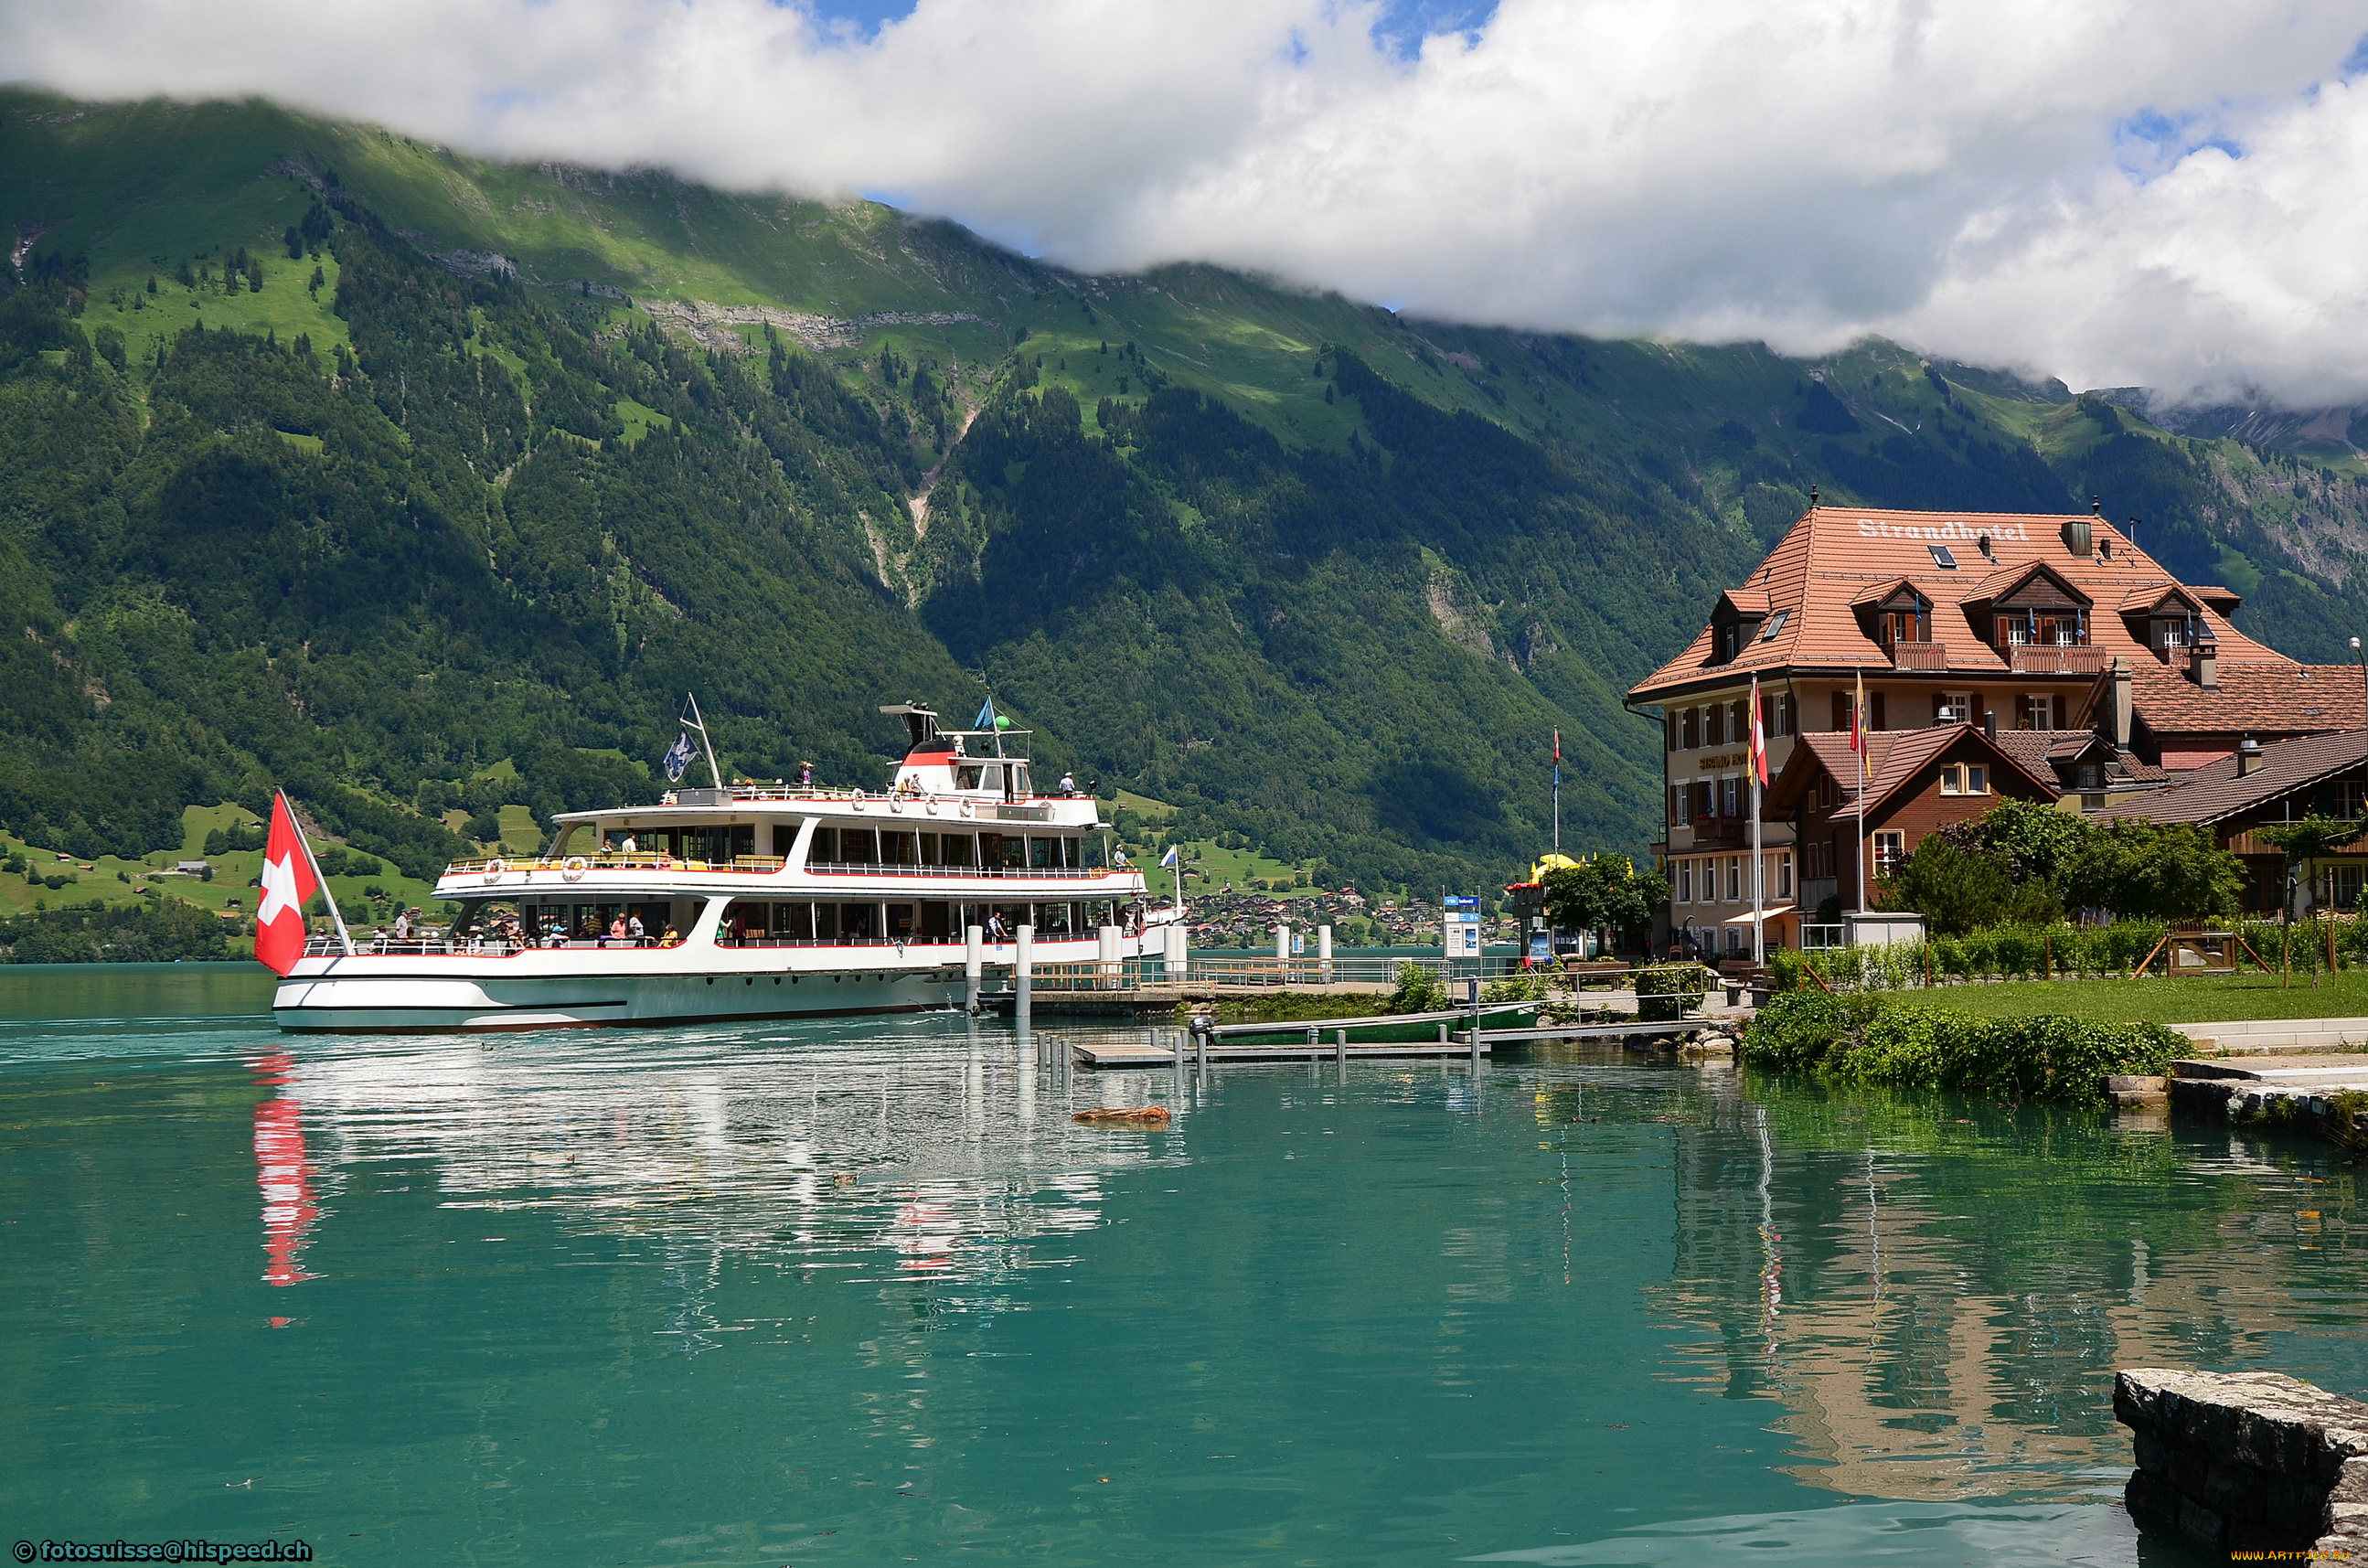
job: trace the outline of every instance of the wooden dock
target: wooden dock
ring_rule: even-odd
[[[1303,1041],[1285,1044],[1244,1044],[1214,1039],[1206,1049],[1206,1059],[1212,1062],[1257,1062],[1294,1063],[1416,1058],[1468,1057],[1472,1051],[1467,1038],[1459,1041],[1426,1040],[1342,1045],[1326,1041],[1312,1051]],[[1174,1066],[1178,1059],[1171,1047],[1141,1041],[1074,1044],[1076,1062],[1090,1068],[1163,1068]],[[1189,1067],[1200,1060],[1188,1039],[1181,1060]],[[1487,1055],[1490,1049],[1484,1035],[1481,1054]]]
[[[1442,1030],[1435,1040],[1367,1043],[1343,1043],[1321,1037],[1314,1046],[1304,1040],[1251,1044],[1226,1040],[1226,1028],[1267,1032],[1276,1025],[1221,1026],[1206,1049],[1206,1060],[1214,1062],[1340,1062],[1381,1059],[1471,1057],[1474,1053],[1471,1030]],[[1478,1055],[1492,1056],[1497,1045],[1552,1040],[1664,1039],[1698,1033],[1715,1020],[1695,1017],[1668,1021],[1583,1026],[1563,1025],[1480,1032]],[[1171,1067],[1179,1060],[1173,1043],[1126,1041],[1072,1045],[1079,1065],[1099,1069]],[[1201,1060],[1187,1031],[1177,1030],[1172,1037],[1182,1040],[1182,1061],[1189,1065]],[[1308,1021],[1322,1034],[1324,1020]]]

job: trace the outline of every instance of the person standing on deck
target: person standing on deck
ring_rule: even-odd
[[[645,945],[645,927],[638,914],[630,914],[627,919],[627,930],[632,945],[637,948]]]

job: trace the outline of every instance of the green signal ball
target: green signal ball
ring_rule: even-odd
[[[997,715],[995,720],[995,728],[999,731],[1010,729],[1013,721],[1008,716]]]

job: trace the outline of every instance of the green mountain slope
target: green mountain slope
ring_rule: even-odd
[[[181,806],[297,786],[335,830],[416,872],[462,845],[443,813],[580,804],[632,790],[695,687],[735,769],[780,777],[809,756],[836,780],[871,782],[895,739],[872,705],[910,694],[963,709],[987,691],[1039,731],[1047,760],[1173,805],[1186,837],[1229,833],[1333,877],[1421,887],[1504,875],[1548,838],[1545,744],[1564,733],[1565,839],[1639,847],[1657,818],[1656,731],[1619,694],[1679,645],[1819,487],[1839,499],[1967,509],[2070,507],[2094,490],[2182,573],[2253,595],[2239,619],[2294,652],[2324,656],[2367,605],[2354,570],[2368,494],[2308,456],[2163,432],[2108,401],[1923,360],[1879,342],[1811,366],[1749,346],[1704,349],[1441,326],[1205,267],[1080,278],[878,206],[728,196],[658,175],[504,165],[259,104],[96,106],[0,93],[0,219],[17,237],[0,325],[0,586],[9,700],[0,704],[0,822],[37,841],[130,851],[179,843]]]

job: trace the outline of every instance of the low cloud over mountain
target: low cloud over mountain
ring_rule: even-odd
[[[2179,0],[2067,6],[2037,0],[1835,0],[1775,6],[1738,0],[1648,6],[1597,0],[1507,0],[1470,27],[1410,42],[1391,15],[1325,0],[1224,0],[1181,8],[1099,0],[933,0],[874,28],[747,0],[256,1],[225,9],[97,0],[69,7],[0,0],[0,74],[86,96],[263,94],[487,152],[602,165],[660,164],[731,187],[865,192],[949,216],[1073,267],[1115,269],[1190,257],[1252,268],[1438,316],[1606,335],[1654,334],[1816,351],[1877,331],[1948,357],[2056,374],[2077,385],[2150,385],[2173,399],[2321,404],[2368,401],[2368,88],[2356,77],[2368,6]]]

